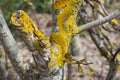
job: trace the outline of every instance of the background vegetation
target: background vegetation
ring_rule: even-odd
[[[105,80],[106,77],[110,66],[109,63],[106,58],[101,56],[101,52],[102,53],[98,48],[99,48],[97,45],[93,36],[96,36],[100,38],[98,38],[101,42],[105,40],[105,48],[106,46],[107,50],[113,52],[111,53],[115,53],[118,49],[119,51],[120,37],[119,35],[120,25],[117,25],[117,28],[115,25],[111,24],[107,25],[107,30],[102,28],[94,29],[93,28],[93,33],[95,33],[95,35],[91,34],[91,32],[89,31],[84,32],[78,36],[80,36],[80,39],[76,40],[79,42],[74,41],[76,42],[73,41],[74,45],[72,47],[73,52],[76,51],[73,55],[75,55],[74,57],[79,60],[80,59],[84,58],[89,62],[93,64],[87,65],[83,65],[83,68],[84,72],[82,73],[79,72],[76,65],[67,65],[67,69],[65,73],[68,73],[69,76],[65,79],[69,79],[70,80],[70,78],[74,80],[80,79],[85,80]],[[13,33],[14,31],[11,24],[10,23],[10,18],[12,13],[17,10],[21,9],[29,13],[34,21],[35,21],[42,31],[43,32],[47,35],[49,35],[51,31],[52,25],[52,21],[51,23],[52,17],[52,4],[51,0],[0,0],[0,8],[2,11],[6,21]],[[5,64],[5,68],[10,72],[7,76],[8,80],[19,80],[17,74],[12,67],[6,55],[4,55],[5,53],[1,44],[0,49],[1,49],[0,53],[0,57],[3,63]],[[118,0],[100,0],[104,2],[102,3],[105,7],[108,12],[112,13],[112,12],[117,10],[120,9],[119,4],[120,6],[120,1]],[[26,60],[31,64],[33,61],[32,56],[28,54],[31,52],[29,51],[23,41],[17,41],[17,43],[22,51],[24,52],[22,53]],[[83,24],[88,23],[84,21],[86,20],[80,20],[81,18],[82,17],[78,17],[78,21],[79,20],[81,21],[77,23]],[[88,18],[92,20],[89,21],[93,21],[96,20],[95,16],[91,15],[93,16]],[[120,72],[120,68],[119,67],[114,69],[118,69],[118,73]],[[118,22],[119,24],[120,17],[117,17]],[[111,43],[115,46],[113,49],[113,45],[111,48]],[[95,14],[98,11],[94,11]],[[118,55],[118,58],[120,58],[120,55]],[[32,2],[33,6],[30,5]],[[31,66],[34,68],[35,65]],[[72,78],[70,77],[71,75],[72,77]],[[102,26],[104,25],[99,25]],[[86,1],[88,0],[84,0]],[[97,19],[99,19],[98,17]],[[102,32],[103,30],[103,34]],[[91,38],[92,36],[92,40]],[[88,10],[89,12],[89,9]],[[111,26],[113,27],[110,27]],[[113,29],[114,28],[116,29]],[[78,45],[79,44],[81,45]],[[77,49],[78,48],[80,49]],[[71,72],[68,72],[69,71]]]

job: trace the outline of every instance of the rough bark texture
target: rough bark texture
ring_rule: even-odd
[[[4,64],[3,64],[1,60],[0,61],[0,80],[7,80],[8,73],[6,69]]]
[[[116,63],[112,61],[109,65],[110,65],[109,70],[107,75],[106,80],[116,80],[116,72],[117,74],[116,68],[118,67],[118,63],[117,65]]]
[[[0,25],[1,23],[0,28],[0,39],[5,50],[5,51],[9,58],[14,68],[20,77],[21,78],[23,79],[21,80],[34,80],[38,77],[37,76],[33,71],[33,69],[32,71],[28,63],[25,62],[17,45],[10,31],[9,30],[7,25],[5,21],[1,11],[0,12]]]
[[[22,80],[39,80],[37,79],[42,80],[52,80],[50,79],[57,80],[61,80],[62,78],[62,68],[59,68],[57,72],[54,72],[48,75],[49,76],[43,76],[45,77],[41,76],[38,72],[38,74],[33,71],[30,67],[30,65],[26,62],[24,60],[21,54],[21,52],[18,47],[10,31],[9,30],[7,25],[4,19],[1,10],[0,13],[0,36],[1,36],[0,38],[6,52],[6,53],[8,56],[14,68]],[[104,23],[120,15],[120,10],[100,20],[97,20],[89,23],[82,26],[81,27],[81,31],[88,30],[88,29],[93,27]],[[89,30],[89,31],[91,35],[92,38],[93,36],[93,40],[98,47],[98,49],[100,48],[101,54],[109,60],[110,59],[106,57],[108,55],[104,55],[108,52],[106,51],[101,47],[100,47],[99,40],[101,39],[96,39],[99,37],[95,37],[97,36],[93,34],[95,33],[91,34],[91,30]],[[114,74],[116,71],[116,67],[117,67],[116,63],[113,63],[114,64],[110,64],[110,67],[107,78],[106,80],[112,80],[111,77],[115,76],[113,75],[112,74],[112,70]],[[55,27],[53,27],[53,31],[56,32],[54,31],[59,30]],[[55,20],[54,22],[56,23]],[[55,24],[54,26],[56,26]],[[113,62],[109,62],[111,63]],[[39,75],[39,79],[38,77]]]
[[[111,22],[109,21],[120,15],[120,10],[117,11],[107,16],[106,16],[107,14],[105,10],[105,12],[102,10],[101,9],[99,5],[100,4],[96,5],[99,7],[98,10],[102,13],[97,12],[97,10],[95,12],[94,9],[92,10],[94,18],[96,21],[89,20],[89,17],[87,12],[87,10],[85,14],[84,11],[79,13],[85,23],[88,23],[84,25],[83,25],[81,29],[81,31],[84,31],[84,29],[86,30],[87,28],[91,38],[92,39],[96,46],[99,50],[100,51],[102,56],[104,56],[107,60],[109,64],[109,70],[107,75],[106,80],[116,80],[116,76],[117,70],[116,72],[118,65],[118,61],[116,60],[112,60],[114,53],[110,51],[111,43],[107,35],[108,34],[104,34],[106,33],[102,31],[102,29],[103,25],[99,26],[98,27],[98,23],[99,25],[105,23],[106,21],[109,22]],[[91,30],[92,26],[95,27],[96,25],[96,28],[92,29]],[[101,17],[101,13],[103,14]],[[92,6],[95,7],[97,6]],[[107,17],[102,17],[105,16]],[[104,40],[106,39],[107,41]],[[97,19],[99,20],[96,20]]]

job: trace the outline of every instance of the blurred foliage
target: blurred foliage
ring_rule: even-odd
[[[52,9],[52,7],[49,2],[51,1],[49,0],[34,0],[36,1],[33,0],[32,1],[35,6],[35,10],[39,13],[48,12],[46,13],[51,13]]]
[[[119,4],[120,6],[120,0],[103,0],[106,8],[113,10],[117,10],[120,9]]]
[[[116,10],[120,9],[120,7],[119,6],[109,5],[107,8],[109,9]]]
[[[6,20],[8,25],[11,26],[10,22],[8,21],[10,21],[10,17],[13,12],[17,10],[21,9],[25,11],[26,11],[30,10],[31,6],[27,3],[29,2],[32,2],[34,6],[32,7],[35,7],[36,12],[43,13],[48,12],[46,13],[51,13],[51,7],[53,7],[49,4],[50,0],[0,0],[0,8],[2,11]]]
[[[29,9],[29,7],[26,3],[25,4],[23,0],[0,0],[0,7],[3,13],[8,25],[10,25],[10,21],[9,23],[10,19],[10,17],[13,12],[19,9],[21,9],[25,10]]]

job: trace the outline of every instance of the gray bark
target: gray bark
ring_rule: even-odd
[[[7,55],[8,55],[8,57],[10,60],[14,68],[22,80],[36,80],[37,76],[37,74],[32,71],[34,70],[32,70],[27,62],[25,62],[21,54],[21,52],[18,47],[9,29],[5,21],[1,11],[0,12],[0,39]]]
[[[120,10],[119,10],[115,12],[110,14],[107,16],[101,19],[100,19],[93,21],[81,26],[81,31],[79,32],[85,31],[83,30],[87,30],[91,28],[96,27],[99,25],[103,24],[113,19],[114,18],[118,17],[119,15],[120,17]]]
[[[7,80],[8,73],[6,69],[4,64],[3,64],[1,60],[0,61],[0,80]]]

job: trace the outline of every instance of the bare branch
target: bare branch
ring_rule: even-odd
[[[98,27],[97,26],[107,22],[113,19],[114,18],[118,17],[119,15],[120,17],[120,10],[119,10],[115,12],[110,14],[110,15],[107,16],[102,19],[99,19],[95,21],[93,21],[81,26],[81,31],[79,32],[85,31],[83,30],[87,30],[94,27]]]

